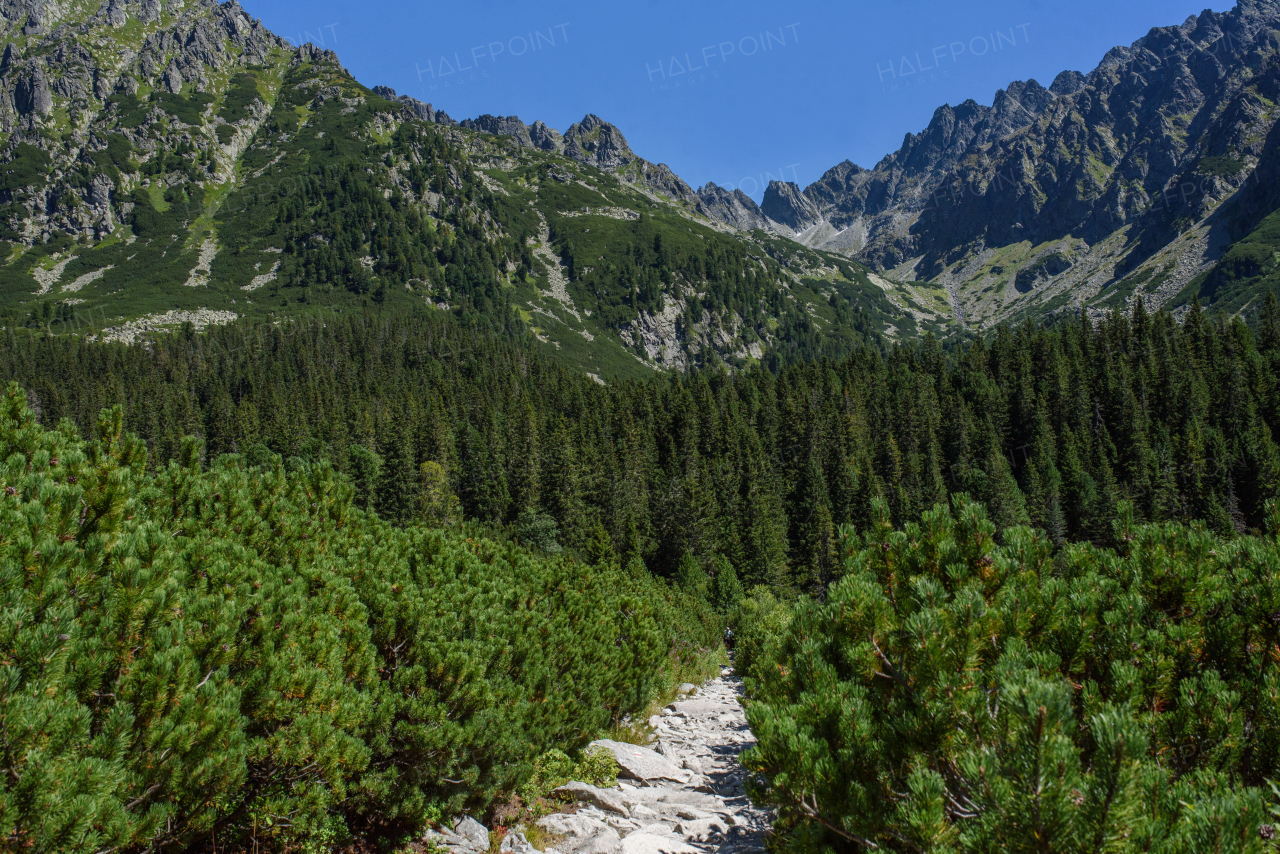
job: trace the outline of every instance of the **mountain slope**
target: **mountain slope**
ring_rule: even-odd
[[[938,109],[928,128],[869,170],[844,161],[806,189],[771,183],[761,206],[777,230],[814,247],[840,251],[902,280],[925,279],[950,291],[956,320],[979,328],[1022,317],[1044,317],[1083,304],[1110,309],[1141,295],[1149,306],[1181,306],[1197,294],[1212,301],[1221,290],[1190,288],[1277,205],[1246,200],[1251,184],[1268,184],[1262,164],[1275,153],[1276,100],[1280,98],[1280,5],[1274,0],[1243,0],[1229,13],[1207,11],[1178,26],[1157,28],[1130,46],[1114,48],[1089,75],[1063,71],[1047,89],[1035,81],[1017,82],[998,92],[990,108],[971,101]],[[1250,299],[1224,303],[1231,310],[1261,304],[1253,287]],[[1223,267],[1214,281],[1231,274]]]
[[[534,334],[573,365],[600,376],[718,363],[782,362],[841,353],[888,336],[948,331],[944,309],[930,289],[894,285],[839,255],[779,244],[772,235],[739,233],[706,216],[695,193],[668,168],[636,156],[618,129],[591,114],[561,134],[543,125],[487,116],[459,123],[427,104],[355,82],[332,53],[307,45],[294,49],[253,20],[235,3],[194,2],[157,8],[108,1],[101,6],[71,8],[41,19],[42,7],[4,7],[8,43],[0,70],[0,232],[8,256],[0,271],[7,325],[130,340],[188,321],[197,328],[247,315],[282,317],[382,306],[446,310],[508,334]]]

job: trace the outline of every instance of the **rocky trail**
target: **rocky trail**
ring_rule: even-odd
[[[753,806],[745,795],[739,754],[754,743],[739,701],[741,682],[725,667],[720,677],[699,687],[682,685],[682,698],[648,720],[658,738],[647,747],[607,740],[592,743],[613,753],[621,769],[617,786],[605,789],[573,781],[553,792],[567,803],[564,811],[541,817],[536,824],[554,840],[545,850],[557,854],[734,854],[764,850],[764,837],[770,825],[770,814]],[[451,832],[430,831],[423,840],[456,854],[480,854],[489,850],[489,830],[470,817],[454,821]],[[506,854],[535,854],[538,850],[516,829],[504,836],[500,850]]]

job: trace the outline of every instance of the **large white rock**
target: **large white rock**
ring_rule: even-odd
[[[666,708],[678,714],[688,717],[697,716],[720,715],[732,711],[732,707],[728,704],[709,700],[685,700],[669,704]]]
[[[466,839],[479,851],[488,851],[490,843],[489,831],[475,819],[468,816],[464,816],[456,819],[453,825],[453,833]]]
[[[699,854],[699,849],[687,843],[675,838],[640,832],[636,832],[624,838],[618,854]]]
[[[572,781],[553,790],[552,794],[557,796],[568,797],[595,805],[603,810],[616,813],[625,817],[629,816],[629,812],[624,802],[620,791],[608,789],[602,789],[583,782]]]
[[[603,821],[592,817],[578,814],[571,814],[555,813],[537,820],[536,824],[546,830],[557,835],[571,838],[579,841],[593,836],[606,826]]]
[[[575,854],[614,854],[618,849],[622,839],[614,829],[606,826],[588,839],[568,849]]]
[[[481,850],[476,847],[472,840],[450,832],[444,833],[434,830],[427,830],[422,837],[423,842],[435,844],[437,848],[442,848],[458,852],[472,852],[472,854],[480,854]]]
[[[667,781],[683,783],[690,779],[691,773],[681,769],[657,752],[641,746],[603,739],[590,743],[589,748],[601,747],[610,751],[614,756],[622,770],[621,776],[647,781]]]

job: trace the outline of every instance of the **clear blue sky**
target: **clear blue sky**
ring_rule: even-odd
[[[1062,69],[1088,71],[1115,44],[1129,44],[1155,26],[1177,24],[1203,9],[1205,0],[915,0],[675,2],[452,2],[388,0],[241,0],[248,12],[294,43],[308,40],[336,50],[345,66],[366,86],[384,84],[433,104],[458,119],[489,113],[542,121],[561,130],[591,112],[619,126],[636,152],[647,159],[668,164],[695,188],[708,181],[740,187],[759,200],[765,179],[781,176],[805,186],[846,157],[867,168],[900,145],[904,134],[925,128],[937,106],[972,99],[989,105],[996,90],[1017,79],[1035,78],[1047,87]],[[1216,0],[1210,7],[1221,12],[1233,4]]]

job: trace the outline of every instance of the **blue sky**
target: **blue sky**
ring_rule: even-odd
[[[384,84],[433,104],[458,119],[489,113],[541,120],[561,130],[591,112],[619,126],[638,155],[668,164],[695,188],[708,181],[745,190],[758,200],[769,177],[795,181],[803,187],[845,158],[868,168],[901,144],[904,134],[925,128],[937,106],[972,99],[989,105],[996,90],[1013,80],[1035,78],[1047,87],[1061,69],[1090,70],[1109,47],[1138,39],[1152,27],[1176,24],[1205,8],[1203,0],[982,0],[909,0],[838,2],[751,0],[731,2],[404,2],[400,0],[241,0],[246,9],[282,37],[332,47],[359,81],[369,86]],[[1233,4],[1214,1],[1210,8],[1223,12]]]

